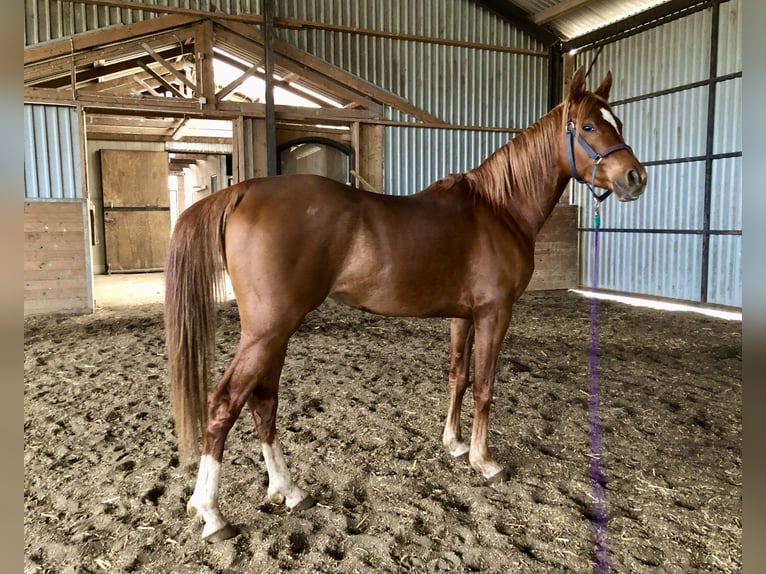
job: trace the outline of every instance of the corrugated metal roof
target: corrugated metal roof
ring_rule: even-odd
[[[511,4],[527,13],[534,24],[548,28],[563,40],[567,40],[581,36],[640,13],[654,7],[672,1],[670,0],[507,0],[507,4]]]

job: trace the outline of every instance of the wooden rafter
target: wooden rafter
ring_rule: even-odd
[[[265,118],[265,104],[238,100],[238,87],[250,76],[265,78],[259,68],[264,56],[263,37],[259,30],[237,21],[200,18],[196,15],[178,14],[153,18],[150,26],[132,26],[130,35],[122,27],[79,34],[72,41],[47,43],[44,50],[36,46],[25,51],[25,102],[80,106],[87,111],[89,139],[169,141],[187,118],[229,119],[241,116]],[[374,122],[380,119],[381,104],[389,105],[432,127],[448,125],[397,96],[286,43],[277,41],[274,45],[275,73],[283,80],[276,80],[275,85],[318,104],[319,109],[276,106],[276,122],[288,125],[307,123],[347,125],[351,122]],[[220,58],[243,72],[237,79],[215,92],[212,63]],[[311,90],[335,100],[343,107],[332,107],[320,97],[312,97]],[[183,131],[183,140],[201,141],[196,130],[191,135]],[[219,138],[203,137],[204,141],[226,141]],[[188,87],[196,97],[189,97]]]
[[[157,81],[164,89],[169,90],[164,74],[159,75],[166,84],[145,69],[155,61],[200,97],[200,58],[194,58],[197,64],[196,83],[169,63],[170,59],[186,54],[198,54],[200,46],[195,45],[204,36],[201,31],[206,28],[210,55],[214,45],[221,42],[224,47],[233,44],[239,50],[261,60],[263,56],[263,38],[261,32],[240,22],[228,21],[224,24],[207,20],[184,27],[171,29],[161,26],[162,31],[107,46],[99,46],[86,38],[79,38],[79,45],[89,47],[69,56],[61,56],[48,61],[36,61],[25,67],[25,85],[31,87],[64,89],[71,86],[72,66],[74,65],[78,89],[85,88],[89,97],[95,96],[99,78],[114,74],[131,75],[142,70],[148,75],[141,80]],[[411,104],[405,100],[286,43],[277,41],[275,45],[275,65],[286,74],[292,74],[310,89],[338,100],[346,109],[358,106],[379,110],[380,103],[389,105],[421,121],[433,123],[445,123]],[[212,73],[206,73],[202,79],[213,85],[212,93],[205,93],[204,107],[208,111],[216,105]],[[136,81],[131,80],[127,93],[134,93]],[[210,64],[212,70],[212,57],[204,57],[203,61]],[[317,98],[316,103],[326,108],[326,103]],[[110,38],[98,32],[100,40]],[[293,89],[294,92],[306,97],[302,91]],[[102,86],[108,91],[115,86]],[[109,62],[105,67],[99,64],[104,61]],[[168,24],[179,24],[175,19]]]
[[[78,92],[93,93],[101,92],[106,93],[131,93],[135,88],[136,84],[142,85],[147,84],[154,90],[160,85],[152,74],[137,70],[138,66],[125,71],[124,75],[122,74],[110,79],[91,83],[86,85],[78,85]],[[159,65],[152,61],[144,64],[150,67]]]
[[[260,66],[260,64],[255,64],[244,71],[241,75],[233,80],[228,84],[216,92],[216,100],[221,101],[237,88],[245,81],[249,78],[254,77],[257,70]]]
[[[25,68],[30,64],[37,62],[46,61],[65,56],[70,57],[75,53],[101,46],[118,43],[189,25],[199,20],[199,16],[183,14],[173,14],[131,24],[93,31],[81,34],[77,34],[67,38],[43,43],[24,48],[24,62]]]
[[[177,97],[184,98],[187,97],[179,90],[169,82],[163,78],[160,74],[151,69],[148,65],[140,62],[139,64],[142,69],[160,83],[164,87]]]
[[[308,93],[295,88],[289,82],[303,79],[292,73],[287,73],[282,80],[275,81],[275,86],[290,93],[323,107],[327,105],[325,101]],[[221,53],[216,53],[215,58],[231,66],[240,70],[244,74],[249,73],[250,76],[261,80],[265,80],[265,73],[258,71],[261,65],[259,62],[248,68],[238,61]],[[221,95],[226,88],[222,88],[216,95],[217,101],[223,101],[230,92]],[[349,102],[345,107],[352,109],[360,105],[355,102]],[[339,99],[336,95],[334,99]],[[373,107],[377,104],[372,103]]]
[[[363,28],[354,26],[279,17],[274,17],[274,27],[297,30],[316,29],[358,35],[451,46],[545,57],[549,55],[544,51],[517,48],[499,45],[456,40],[431,36],[418,35]],[[201,19],[208,18],[231,22],[262,26],[265,20],[261,14],[232,14],[220,11],[213,12],[179,7],[149,4],[126,0],[77,0],[81,3],[115,7],[123,9],[134,9],[158,13],[189,16]],[[483,0],[479,3],[487,5],[492,4],[499,5],[498,13],[504,17],[509,18],[520,28],[548,45],[559,39],[543,28],[536,25],[529,20],[527,14],[506,0]]]
[[[155,91],[154,87],[150,85],[142,78],[137,74],[133,74],[132,78],[140,87],[147,91],[152,95],[160,97],[162,95],[156,91]]]
[[[95,47],[75,53],[70,56],[60,57],[47,61],[42,61],[24,66],[24,81],[25,85],[45,84],[55,78],[69,75],[73,64],[78,74],[90,72],[92,77],[104,76],[131,67],[131,61],[138,59],[152,60],[141,45],[146,42],[156,52],[161,52],[166,60],[185,55],[190,55],[194,53],[194,46],[187,43],[190,38],[186,38],[179,32],[161,34],[140,40],[130,41],[104,47]],[[112,62],[104,67],[103,62]]]
[[[405,99],[390,93],[319,58],[296,48],[280,40],[274,40],[274,51],[284,58],[290,59],[297,64],[316,71],[337,83],[343,84],[364,95],[408,114],[421,121],[435,123],[446,123],[438,118],[411,104]],[[262,45],[264,40],[261,32],[249,26],[235,22],[227,22],[219,24],[233,31]]]
[[[180,140],[183,128],[185,127],[188,121],[189,117],[185,117],[180,120],[170,136],[174,140]]]
[[[379,103],[358,92],[351,89],[347,85],[328,78],[319,72],[295,62],[276,53],[275,57],[277,69],[301,78],[310,88],[318,93],[330,93],[332,98],[344,102],[354,102],[361,107],[372,108],[379,107]],[[224,26],[218,26],[215,33],[219,47],[236,56],[249,55],[249,59],[263,60],[263,46],[252,39],[244,37],[229,29]],[[221,57],[217,53],[216,57]]]
[[[164,68],[195,93],[199,93],[199,89],[197,85],[186,77],[186,75],[181,73],[164,58],[153,49],[148,43],[144,42],[141,45],[149,54],[156,61],[161,64]]]

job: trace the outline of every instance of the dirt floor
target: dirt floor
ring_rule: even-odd
[[[179,469],[167,390],[161,304],[99,309],[94,315],[33,317],[25,319],[25,573],[123,572],[170,573],[310,571],[318,572],[423,571],[554,572],[594,573],[592,486],[589,479],[588,384],[589,300],[565,291],[526,293],[516,306],[514,320],[501,356],[490,426],[490,448],[511,474],[510,482],[489,486],[463,462],[451,460],[440,444],[447,404],[448,321],[385,319],[327,303],[309,316],[291,342],[282,380],[278,429],[294,477],[320,501],[315,508],[295,514],[266,502],[266,475],[250,416],[243,412],[228,441],[221,488],[221,510],[242,532],[237,538],[213,546],[200,541],[200,527],[187,518],[184,509],[195,479]],[[741,323],[685,313],[656,311],[603,301],[599,305],[601,408],[608,515],[608,560],[615,573],[735,573],[741,570],[742,508]],[[239,335],[236,304],[230,301],[220,309],[218,371],[231,357]],[[464,410],[464,433],[470,428],[470,396]]]

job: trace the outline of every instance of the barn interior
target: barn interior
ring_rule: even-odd
[[[369,191],[408,195],[451,172],[468,170],[560,101],[575,66],[587,65],[595,76],[616,67],[619,112],[628,114],[627,123],[662,187],[695,179],[694,203],[684,207],[670,198],[645,217],[617,223],[612,237],[673,254],[673,261],[657,264],[656,275],[643,280],[629,277],[645,267],[639,256],[606,290],[706,304],[741,307],[739,164],[739,133],[723,133],[720,118],[737,111],[740,79],[738,2],[659,0],[466,1],[447,8],[402,9],[398,19],[366,5],[282,8],[278,2],[209,4],[52,0],[26,3],[24,66],[25,134],[25,313],[89,312],[99,307],[99,276],[158,273],[163,267],[166,242],[178,213],[198,199],[243,179],[283,173],[318,173]],[[537,269],[530,290],[588,287],[589,200],[575,184],[538,239]],[[654,154],[649,132],[679,106],[695,109],[707,126],[696,130],[673,124],[675,142]],[[681,28],[665,48],[678,53],[641,81],[625,53],[634,45],[654,62],[662,48],[655,39],[669,27]],[[698,31],[703,49],[692,62],[683,52],[683,40]],[[656,221],[668,207],[692,213],[691,221]],[[679,265],[696,278],[683,286],[667,274]],[[474,103],[457,89],[464,83],[484,100]],[[726,221],[715,221],[715,207],[736,212]],[[715,197],[720,182],[733,191],[724,198]],[[631,248],[615,250],[615,265]]]
[[[742,401],[743,23],[754,29],[751,5],[738,0],[24,0],[24,356],[23,421],[8,414],[5,425],[23,431],[23,469],[12,506],[23,500],[23,541],[6,537],[9,556],[23,547],[24,572],[573,572],[709,572],[735,574],[763,562],[743,536],[759,508],[750,495],[743,505],[744,413],[759,401]],[[240,536],[210,545],[186,513],[195,478],[181,464],[174,434],[163,302],[165,245],[180,211],[224,186],[255,177],[294,172],[320,173],[369,192],[408,196],[449,173],[468,171],[560,102],[574,70],[584,66],[591,87],[612,71],[611,109],[623,121],[625,138],[650,175],[646,191],[637,202],[603,201],[596,235],[595,200],[583,184],[572,182],[537,239],[533,281],[513,309],[513,321],[498,355],[489,446],[511,480],[491,484],[441,445],[450,402],[450,320],[377,317],[329,301],[310,314],[291,339],[281,372],[279,431],[290,472],[319,502],[312,510],[293,511],[269,498],[267,470],[251,415],[244,410],[227,442],[220,501]],[[220,304],[212,384],[237,352],[241,328],[237,304]],[[465,381],[474,383],[459,417],[467,439],[477,370],[465,362]],[[661,311],[624,304],[638,300]]]

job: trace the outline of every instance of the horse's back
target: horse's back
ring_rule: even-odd
[[[323,177],[290,175],[251,180],[241,184],[241,200],[227,222],[225,237],[226,256],[233,287],[240,304],[257,306],[259,316],[271,311],[275,316],[293,311],[301,316],[331,296],[349,305],[386,315],[429,316],[465,316],[475,303],[474,282],[477,271],[484,277],[503,272],[503,265],[496,265],[497,258],[513,257],[513,247],[506,242],[511,236],[488,210],[477,207],[475,199],[464,191],[462,178],[456,177],[439,190],[405,197],[377,194],[358,190]],[[505,281],[499,277],[495,284]]]

